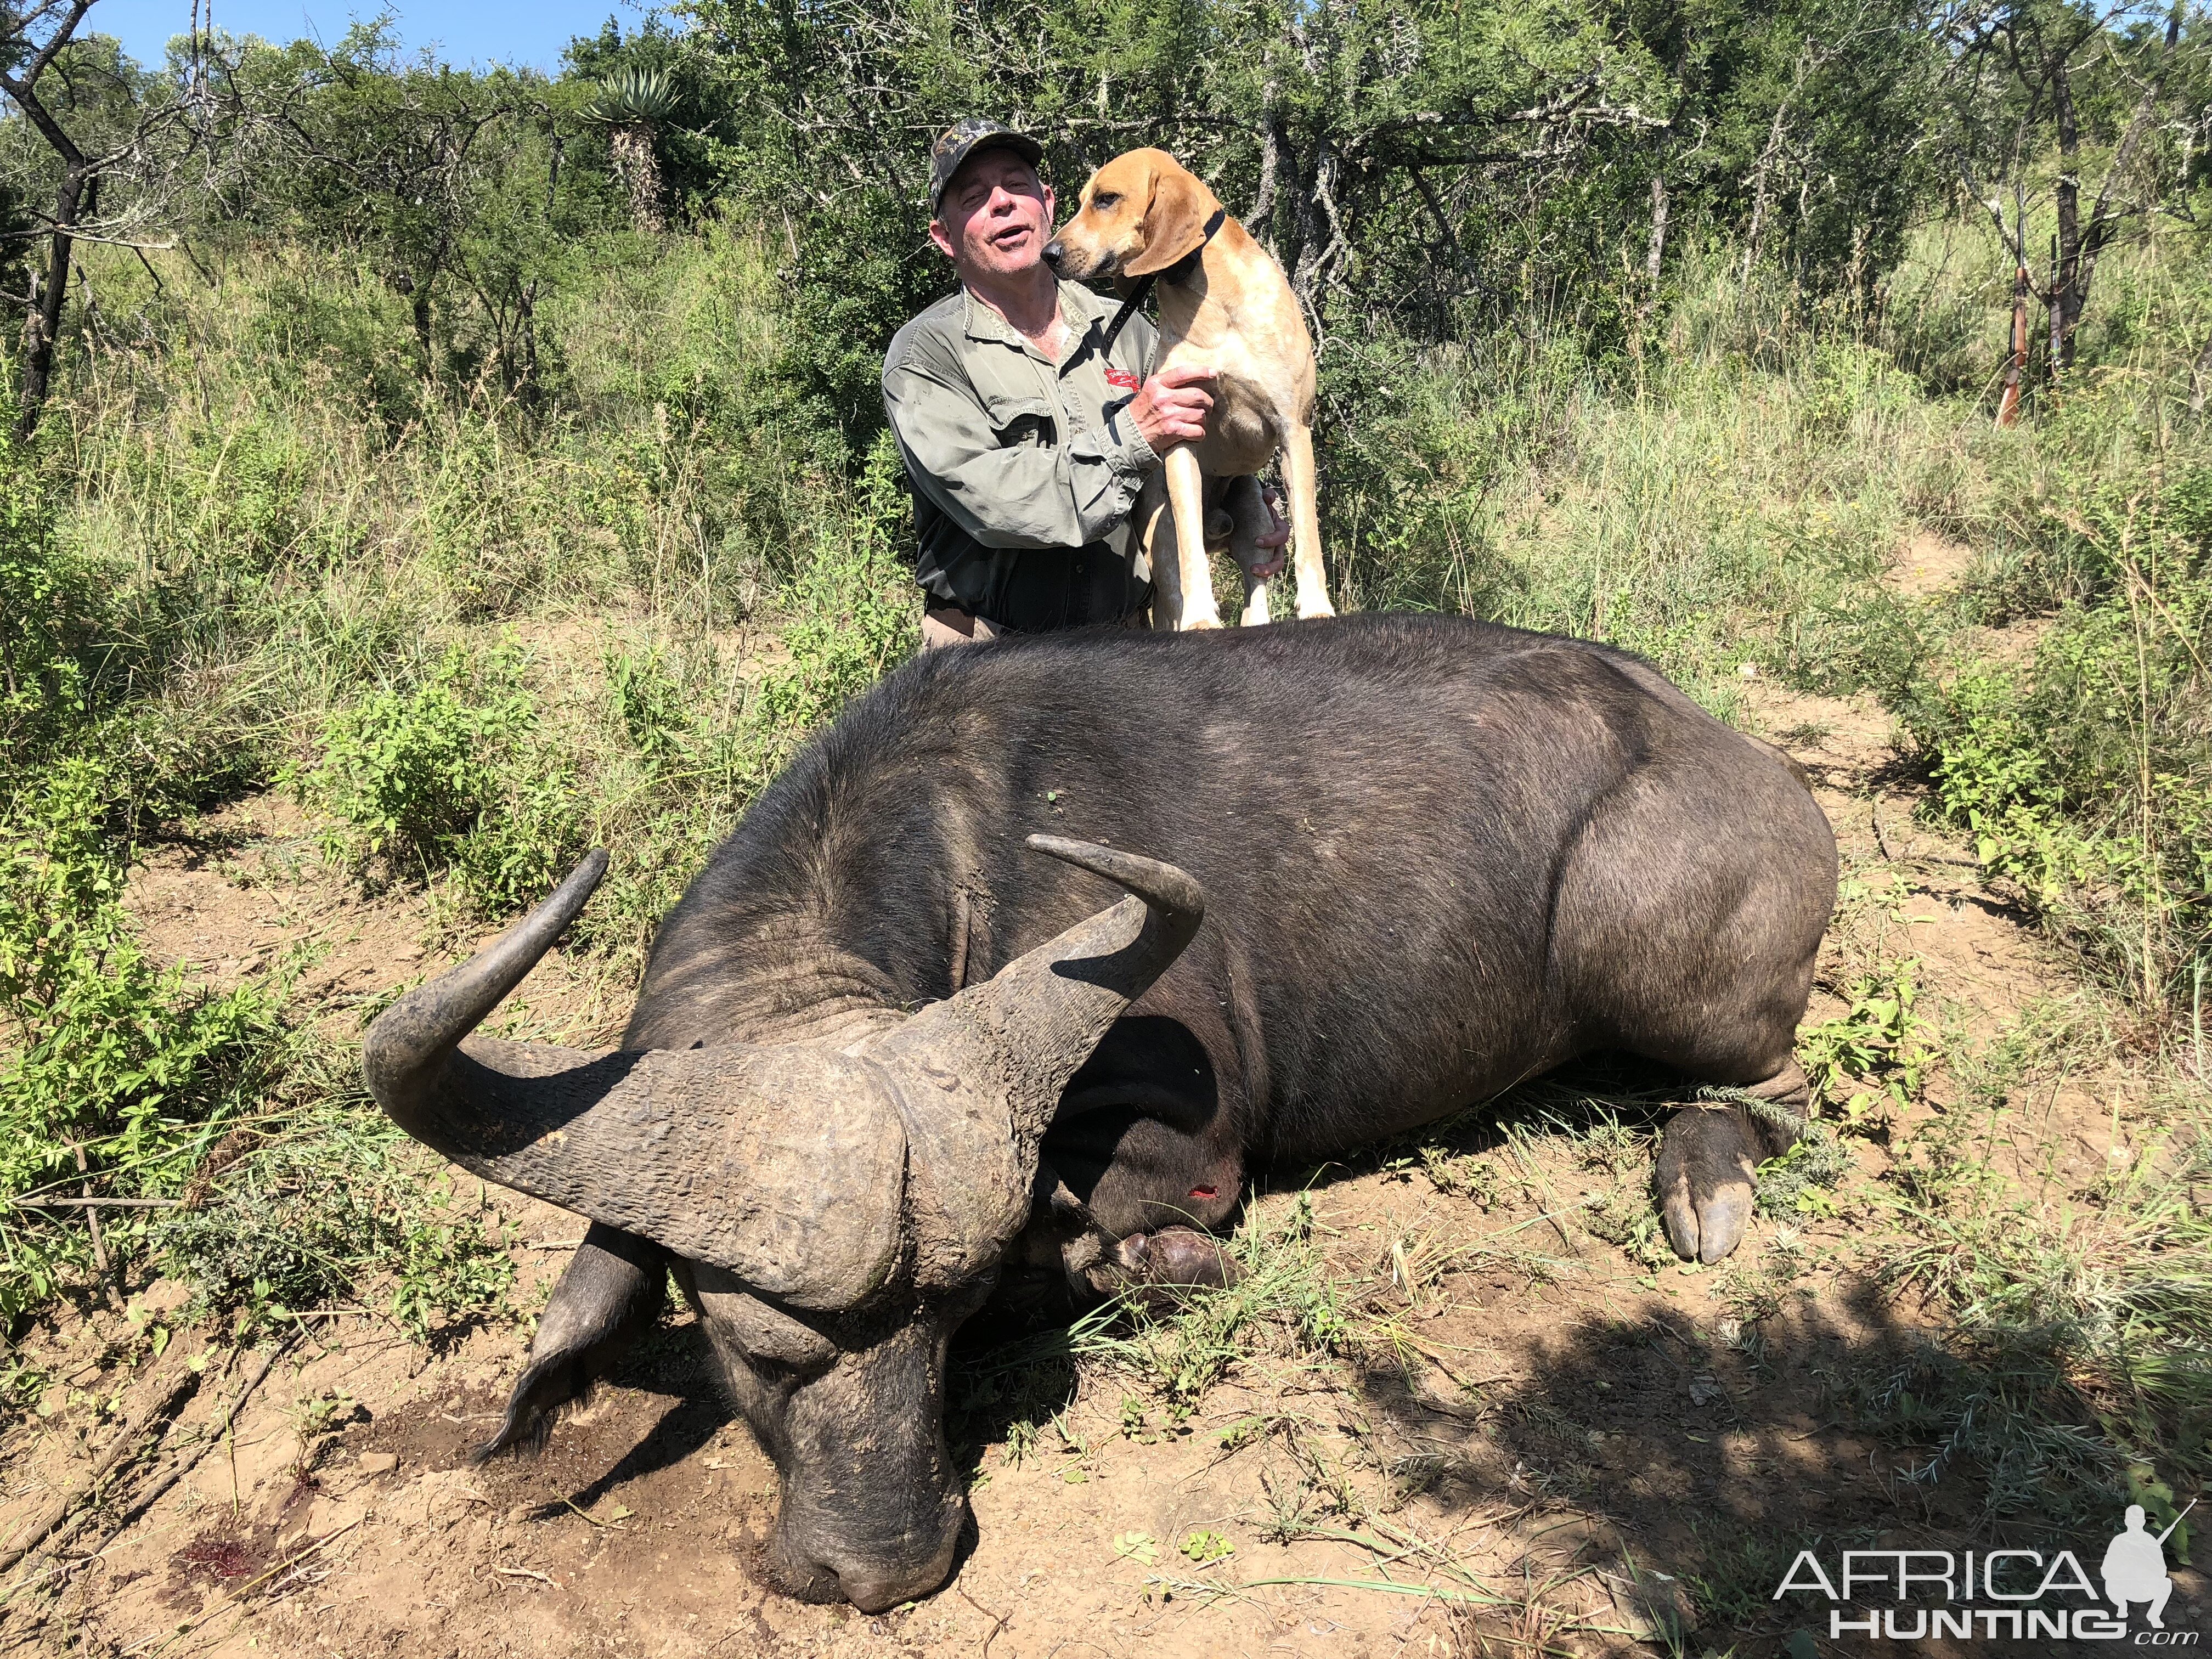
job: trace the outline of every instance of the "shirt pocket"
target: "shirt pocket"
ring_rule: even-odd
[[[1052,447],[1057,441],[1057,415],[1052,405],[1034,393],[994,392],[985,395],[986,415],[1001,448],[1022,447]]]

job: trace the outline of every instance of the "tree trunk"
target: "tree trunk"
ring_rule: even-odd
[[[88,179],[81,166],[66,170],[58,192],[48,267],[36,306],[29,312],[25,330],[25,355],[15,435],[18,442],[27,441],[36,429],[50,386],[61,313],[65,299],[73,247],[73,235]]]
[[[1754,172],[1753,207],[1739,277],[1740,290],[1746,294],[1755,262],[1767,212],[1771,177],[1780,154],[1790,104],[1803,82],[1808,68],[1807,54],[1801,52],[1790,89],[1778,102]]]
[[[2178,3],[2169,15],[2160,58],[2132,113],[2129,125],[2113,153],[2087,225],[2080,234],[2075,264],[2066,287],[2064,330],[2061,337],[2065,366],[2071,367],[2075,351],[2075,333],[2084,310],[2100,257],[2119,216],[2112,204],[2112,190],[2130,166],[2144,134],[2150,129],[2174,55],[2183,13]]]
[[[2086,298],[2080,283],[2082,246],[2078,165],[2079,125],[2065,57],[2063,52],[2051,61],[2051,81],[2060,154],[2060,167],[2053,191],[2057,225],[2052,284],[2050,298],[2051,349],[2048,371],[2054,384],[2073,363],[2074,331]]]
[[[2030,292],[2029,274],[2023,257],[2017,261],[2013,300],[2012,349],[2008,360],[1996,422],[1999,426],[2010,426],[2014,422],[2021,396],[2022,377],[2027,356],[2027,302]]]
[[[1265,116],[1261,175],[1245,228],[1273,253],[1280,258],[1272,228],[1281,171],[1289,146],[1279,117],[1270,108]],[[1268,88],[1267,100],[1272,104],[1273,88]],[[1295,160],[1290,163],[1295,177]]]
[[[1304,232],[1291,280],[1292,288],[1316,319],[1319,318],[1323,292],[1341,239],[1334,198],[1342,167],[1334,148],[1325,136],[1317,144],[1311,190],[1300,209]]]
[[[2047,375],[2053,388],[2059,384],[2062,370],[2071,367],[2071,334],[2068,325],[2065,299],[2069,291],[2058,238],[2055,236],[2052,240],[2051,278],[2047,308]]]
[[[1662,175],[1655,173],[1651,182],[1651,219],[1645,259],[1646,295],[1644,307],[1647,313],[1657,301],[1668,216],[1668,198]]]
[[[612,157],[629,198],[634,228],[641,234],[659,234],[666,229],[659,167],[650,129],[640,123],[615,127],[611,140]]]

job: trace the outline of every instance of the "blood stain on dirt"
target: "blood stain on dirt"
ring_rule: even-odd
[[[229,1582],[250,1577],[265,1564],[267,1553],[235,1535],[210,1531],[193,1540],[171,1556],[171,1564],[188,1582],[206,1583]]]

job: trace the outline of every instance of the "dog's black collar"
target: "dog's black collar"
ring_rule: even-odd
[[[1140,278],[1109,325],[1098,348],[1101,359],[1106,357],[1122,329],[1144,302],[1158,282],[1164,281],[1177,285],[1188,280],[1199,265],[1205,248],[1223,227],[1226,219],[1225,209],[1218,207],[1206,223],[1200,245],[1170,267]]]
[[[1188,281],[1198,268],[1205,248],[1219,231],[1226,220],[1225,209],[1218,208],[1206,223],[1200,245],[1176,264],[1158,274],[1159,281],[1178,285]]]

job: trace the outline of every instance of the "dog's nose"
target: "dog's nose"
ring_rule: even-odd
[[[1060,242],[1055,240],[1048,244],[1043,250],[1042,257],[1047,266],[1056,272],[1065,257],[1066,250]]]

